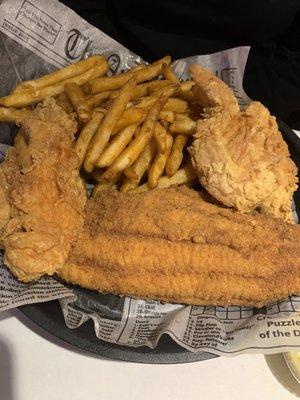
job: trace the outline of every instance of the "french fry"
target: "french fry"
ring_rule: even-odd
[[[117,122],[112,132],[112,136],[118,133],[119,131],[127,126],[134,124],[138,124],[139,125],[145,119],[147,115],[147,111],[146,110],[134,107],[125,110],[122,116]]]
[[[163,63],[167,65],[171,63],[171,57],[168,55],[157,61],[149,65],[146,65],[145,68],[144,68],[139,71],[137,71],[138,76],[137,74],[138,83],[144,82],[153,79],[159,75],[161,74],[162,67]]]
[[[156,98],[152,96],[147,96],[149,97],[144,97],[140,98],[135,101],[135,106],[139,108],[148,109],[155,103],[155,100]]]
[[[163,110],[167,110],[172,111],[178,113],[186,113],[188,109],[188,103],[184,100],[177,98],[169,98]]]
[[[92,79],[102,75],[106,74],[107,70],[106,65],[103,64],[92,68],[88,70],[82,74],[74,77],[69,78],[64,81],[59,82],[51,86],[42,87],[41,89],[31,90],[26,90],[10,94],[10,95],[0,98],[0,105],[8,107],[14,107],[18,108],[37,103],[41,101],[47,97],[54,97],[58,95],[64,91],[64,87],[66,83],[76,83],[79,87]]]
[[[192,80],[190,80],[180,84],[180,87],[178,95],[183,99],[189,102],[194,102],[195,100],[194,95],[191,89],[195,84],[196,83]]]
[[[95,55],[83,60],[82,60],[56,71],[55,71],[40,78],[23,82],[21,84],[17,85],[13,92],[13,93],[17,93],[28,89],[31,90],[36,90],[44,88],[44,87],[56,85],[57,83],[82,74],[98,65],[100,70],[102,70],[104,76],[108,70],[108,64],[105,58],[101,55]]]
[[[148,110],[137,107],[129,107],[131,108],[125,110],[122,116],[118,121],[113,131],[112,130],[112,135],[114,135],[120,131],[120,130],[129,125],[134,124],[138,124],[142,122],[143,122],[147,115],[147,111]],[[174,122],[175,117],[173,112],[171,111],[162,110],[159,115],[159,119],[165,121],[167,121],[171,123]]]
[[[167,96],[169,101],[169,97],[173,96],[174,94],[178,92],[180,86],[176,84],[170,84],[160,89],[155,91],[151,96],[152,97],[155,99],[158,97],[165,96]]]
[[[129,107],[131,108],[125,110],[122,116],[117,122],[115,127],[112,132],[112,136],[116,134],[122,129],[127,126],[133,124],[139,124],[144,121],[147,115],[147,109],[143,109],[138,107]],[[159,115],[159,119],[161,120],[170,122],[170,123],[174,122],[175,117],[173,112],[169,111],[166,111],[162,110]]]
[[[148,82],[138,85],[140,86],[144,86],[147,88],[148,92],[149,95],[170,85],[171,83],[170,81],[166,80],[156,80]]]
[[[88,106],[92,109],[99,106],[110,97],[113,92],[114,91],[106,91],[94,95],[88,96],[86,99]]]
[[[141,85],[137,85],[134,91],[132,99],[134,99],[140,97],[147,96],[148,92],[148,88],[145,86]],[[112,91],[110,98],[112,100],[119,96],[119,90],[115,90],[117,91]]]
[[[115,136],[111,143],[104,150],[100,157],[96,163],[96,167],[102,168],[106,167],[112,164],[119,155],[125,148],[130,141],[134,134],[137,128],[137,125],[129,125],[120,131],[117,136]]]
[[[133,135],[134,138],[138,136],[140,131],[140,126],[138,126]]]
[[[166,172],[169,177],[172,177],[176,172],[179,168],[182,162],[183,158],[183,151],[184,147],[188,141],[188,135],[187,135],[180,134],[175,137],[173,145],[172,150],[167,160],[166,165]]]
[[[19,109],[17,110],[13,108],[8,108],[0,107],[0,121],[3,122],[13,122],[17,124],[19,124],[22,120],[30,115],[31,111],[26,109]]]
[[[180,92],[183,92],[191,90],[194,85],[195,85],[195,81],[191,80],[190,80],[180,83]]]
[[[191,164],[189,162],[187,165],[177,171],[171,178],[167,176],[162,176],[158,181],[157,187],[155,188],[159,189],[166,188],[174,186],[179,186],[194,181],[197,177],[195,172]],[[130,191],[134,193],[139,193],[147,191],[150,189],[148,185],[148,183],[146,183]]]
[[[133,166],[127,167],[129,168],[124,169],[123,173],[125,176],[126,177],[134,179],[137,179],[138,177],[136,173],[132,167]],[[139,126],[136,130],[134,134],[134,138],[136,138],[140,133],[140,131],[141,127]],[[141,155],[138,157],[139,158]]]
[[[150,168],[148,174],[148,186],[150,189],[154,189],[158,184],[158,180],[163,174],[166,164],[166,162],[170,154],[172,147],[173,142],[173,138],[171,134],[167,134],[166,137],[166,144],[164,153],[157,153],[153,163]]]
[[[172,111],[178,113],[186,113],[188,109],[188,103],[184,100],[176,98],[169,98],[166,104],[163,109],[163,111]],[[161,96],[157,95],[158,92],[154,92],[152,96],[139,98],[135,104],[137,107],[149,109],[155,101],[156,98]]]
[[[84,168],[87,172],[91,172],[100,156],[103,150],[109,141],[112,132],[115,127],[118,120],[124,112],[126,105],[131,99],[132,93],[136,85],[136,78],[132,77],[123,87],[118,98],[115,99],[111,107],[106,114],[104,119],[102,123],[98,129],[89,147],[84,164]]]
[[[162,69],[162,74],[165,79],[168,80],[173,83],[180,83],[180,81],[173,71],[172,70],[170,66],[166,64],[163,64]]]
[[[160,122],[165,121],[169,123],[173,123],[175,119],[175,116],[173,111],[163,110],[160,112],[159,119],[162,121]]]
[[[178,96],[184,100],[190,102],[195,102],[195,98],[193,93],[192,90],[187,90],[189,91],[185,91],[183,92],[179,91]]]
[[[71,102],[77,114],[80,121],[84,123],[88,122],[90,120],[91,116],[91,111],[86,101],[86,99],[84,95],[79,86],[74,83],[66,83],[65,86],[65,91]]]
[[[89,83],[89,86],[91,94],[95,94],[108,91],[113,91],[122,88],[122,86],[126,84],[133,76],[133,72],[129,71],[128,72],[117,75],[115,75],[111,77],[102,77],[94,80]]]
[[[124,111],[124,112],[121,118],[120,118],[112,132],[113,136],[126,126],[134,124],[138,124],[145,120],[147,114],[147,110],[139,107],[131,107]],[[178,85],[172,85],[168,84],[168,88],[167,86],[160,90],[161,97],[162,96],[166,95],[167,97],[172,95],[178,89]],[[166,120],[170,122],[174,122],[174,113],[171,111],[161,111],[159,117],[162,120]],[[156,100],[156,96],[153,101],[149,108],[150,108]]]
[[[130,69],[130,71],[135,72],[139,71],[145,68],[145,65],[144,64],[140,64]]]
[[[127,178],[126,177],[123,183],[120,188],[121,193],[122,192],[126,192],[131,191],[137,187],[138,187],[137,179]]]
[[[90,84],[90,89],[92,94],[93,94],[109,90],[115,90],[121,88],[133,75],[137,78],[137,82],[139,83],[151,80],[157,76],[161,73],[163,63],[168,64],[172,61],[169,55],[152,64],[144,67],[136,71],[130,71],[111,77],[105,77],[93,80]]]
[[[92,139],[102,120],[105,114],[94,111],[92,114],[91,120],[83,127],[77,140],[75,146],[75,151],[77,154],[80,160],[80,166],[84,162],[85,156],[87,152],[88,147]]]
[[[125,170],[126,171],[132,170],[134,174],[133,177],[134,178],[126,176],[120,189],[120,191],[125,192],[132,190],[138,186],[145,173],[149,168],[155,154],[156,148],[154,141],[151,141],[145,148],[133,165]]]
[[[175,133],[179,133],[187,135],[193,135],[196,131],[196,122],[189,118],[184,118],[186,119],[178,120],[174,121],[170,126],[169,128],[170,132]]]
[[[120,74],[113,77],[105,77],[113,80],[114,85],[110,82],[109,85],[113,86],[119,86],[119,81],[123,81],[124,79],[124,84],[128,81],[133,74],[133,73],[141,70],[145,68],[145,66],[143,65],[138,65],[138,66],[131,69],[131,70],[126,73]],[[134,93],[132,98],[144,96],[146,96],[148,92],[148,88],[146,86],[138,85],[135,89]],[[111,92],[110,99],[114,100],[119,94],[119,90],[108,90],[104,92],[101,91],[94,96],[96,96],[102,94],[100,93],[104,93]],[[127,74],[125,79],[123,75]],[[90,91],[90,84],[89,86],[89,93]],[[92,81],[91,86],[93,83]]]
[[[57,104],[63,108],[67,113],[70,113],[74,111],[74,109],[66,93],[65,92],[61,92],[55,99]]]
[[[109,181],[113,180],[116,175],[132,165],[142,152],[150,141],[152,137],[158,117],[160,112],[167,100],[167,96],[159,97],[149,111],[145,121],[142,126],[139,134],[119,156],[109,168],[103,174],[100,179],[102,181]]]
[[[181,121],[187,118],[189,118],[189,115],[186,113],[176,113],[175,112],[174,117],[176,121]]]
[[[170,86],[171,82],[170,81],[162,80],[155,80],[157,81],[153,81],[140,84],[136,86],[132,99],[133,99],[141,97],[146,97],[148,94],[153,93],[164,88],[168,86]],[[119,96],[119,90],[113,90],[115,91],[111,91],[110,99],[113,99]],[[98,95],[93,95],[96,96]]]
[[[167,133],[163,126],[158,122],[155,127],[153,137],[156,144],[158,153],[164,153],[166,148],[166,143]]]
[[[126,168],[123,172],[124,176],[127,178],[133,179],[134,180],[138,179],[138,176],[134,169],[133,169],[131,165],[130,167]]]

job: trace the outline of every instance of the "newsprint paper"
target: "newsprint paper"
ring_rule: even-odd
[[[300,350],[300,297],[293,297],[259,309],[239,307],[192,306],[167,304],[156,301],[147,301],[109,295],[103,295],[93,291],[70,287],[51,277],[45,277],[34,283],[26,284],[18,282],[10,273],[0,257],[0,310],[6,310],[26,304],[43,302],[58,299],[67,325],[71,329],[75,329],[91,318],[94,323],[95,334],[100,339],[108,342],[132,346],[147,346],[154,348],[162,334],[167,333],[181,346],[193,352],[205,351],[220,355],[229,356],[244,353],[273,353]],[[0,96],[6,95],[20,81],[34,78],[93,54],[102,53],[108,58],[110,66],[110,74],[115,74],[139,64],[145,61],[81,18],[67,7],[55,0],[40,1],[34,0],[0,0]],[[174,61],[173,68],[182,80],[188,78],[188,66],[192,63],[198,63],[209,68],[232,88],[241,106],[245,106],[249,100],[242,87],[243,76],[249,50],[249,47],[239,47],[213,54],[196,56]],[[0,156],[3,161],[6,148],[12,144],[15,128],[9,124],[1,124],[0,137]]]

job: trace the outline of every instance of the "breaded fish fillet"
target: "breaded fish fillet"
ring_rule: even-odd
[[[91,289],[133,297],[157,299],[170,302],[196,304],[261,306],[273,300],[284,298],[291,294],[300,294],[300,226],[289,225],[279,220],[257,214],[253,215],[244,215],[205,201],[200,193],[184,187],[156,190],[140,194],[120,193],[116,191],[101,192],[97,197],[88,200],[84,230],[71,250],[67,263],[58,273],[60,277],[69,282]]]

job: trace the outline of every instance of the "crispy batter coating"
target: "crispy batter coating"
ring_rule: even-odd
[[[139,194],[121,193],[114,191],[100,192],[98,196],[87,201],[84,230],[71,250],[67,263],[58,273],[61,278],[87,288],[116,294],[190,304],[235,305],[261,306],[273,300],[284,298],[291,294],[300,294],[300,226],[290,225],[275,219],[258,214],[244,215],[205,201],[200,193],[184,187],[150,191]]]
[[[240,111],[237,101],[231,89],[223,82],[206,69],[198,65],[190,66],[192,76],[196,83],[193,90],[198,102],[204,109],[203,119],[198,120],[195,138],[190,149],[193,165],[199,177],[201,183],[211,195],[227,206],[235,208],[241,212],[247,212],[258,209],[265,214],[283,219],[288,222],[294,222],[291,207],[293,194],[297,187],[296,167],[290,158],[288,148],[279,131],[276,120],[260,102],[251,102],[244,111]]]
[[[5,262],[16,276],[22,281],[30,281],[38,278],[44,274],[52,274],[63,265],[68,255],[72,243],[82,229],[84,220],[84,207],[86,199],[85,191],[79,179],[79,160],[73,148],[74,135],[76,131],[76,123],[52,99],[48,99],[34,110],[22,123],[22,127],[16,138],[14,147],[10,148],[5,161],[0,166],[0,199],[1,203],[0,224],[0,238],[5,251]]]

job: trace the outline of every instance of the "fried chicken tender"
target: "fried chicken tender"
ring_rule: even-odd
[[[104,191],[87,201],[85,226],[71,250],[66,265],[58,271],[58,275],[68,282],[99,291],[141,298],[157,299],[169,302],[195,304],[261,306],[275,300],[284,298],[291,294],[300,294],[300,226],[287,224],[279,220],[260,215],[244,215],[205,201],[202,194],[184,187],[155,190],[138,194],[122,193],[115,191]]]
[[[62,267],[67,257],[72,243],[82,229],[84,221],[84,208],[86,200],[85,190],[79,178],[79,160],[73,148],[74,135],[76,131],[76,122],[58,106],[53,99],[49,99],[40,105],[21,123],[22,127],[15,139],[15,146],[9,149],[5,160],[0,166],[0,240],[5,250],[5,262],[13,273],[22,281],[29,281],[37,279],[44,274],[52,274]]]
[[[209,71],[198,65],[191,65],[190,70],[191,74],[196,83],[193,89],[197,101],[204,109],[203,118],[197,121],[197,131],[190,150],[193,165],[199,177],[200,182],[212,196],[227,206],[233,207],[243,213],[258,209],[264,214],[280,218],[288,222],[293,222],[293,217],[291,208],[293,192],[297,189],[296,167],[290,158],[288,148],[280,133],[275,119],[261,103],[252,101],[244,111],[240,111],[237,101],[231,89],[223,82]]]

